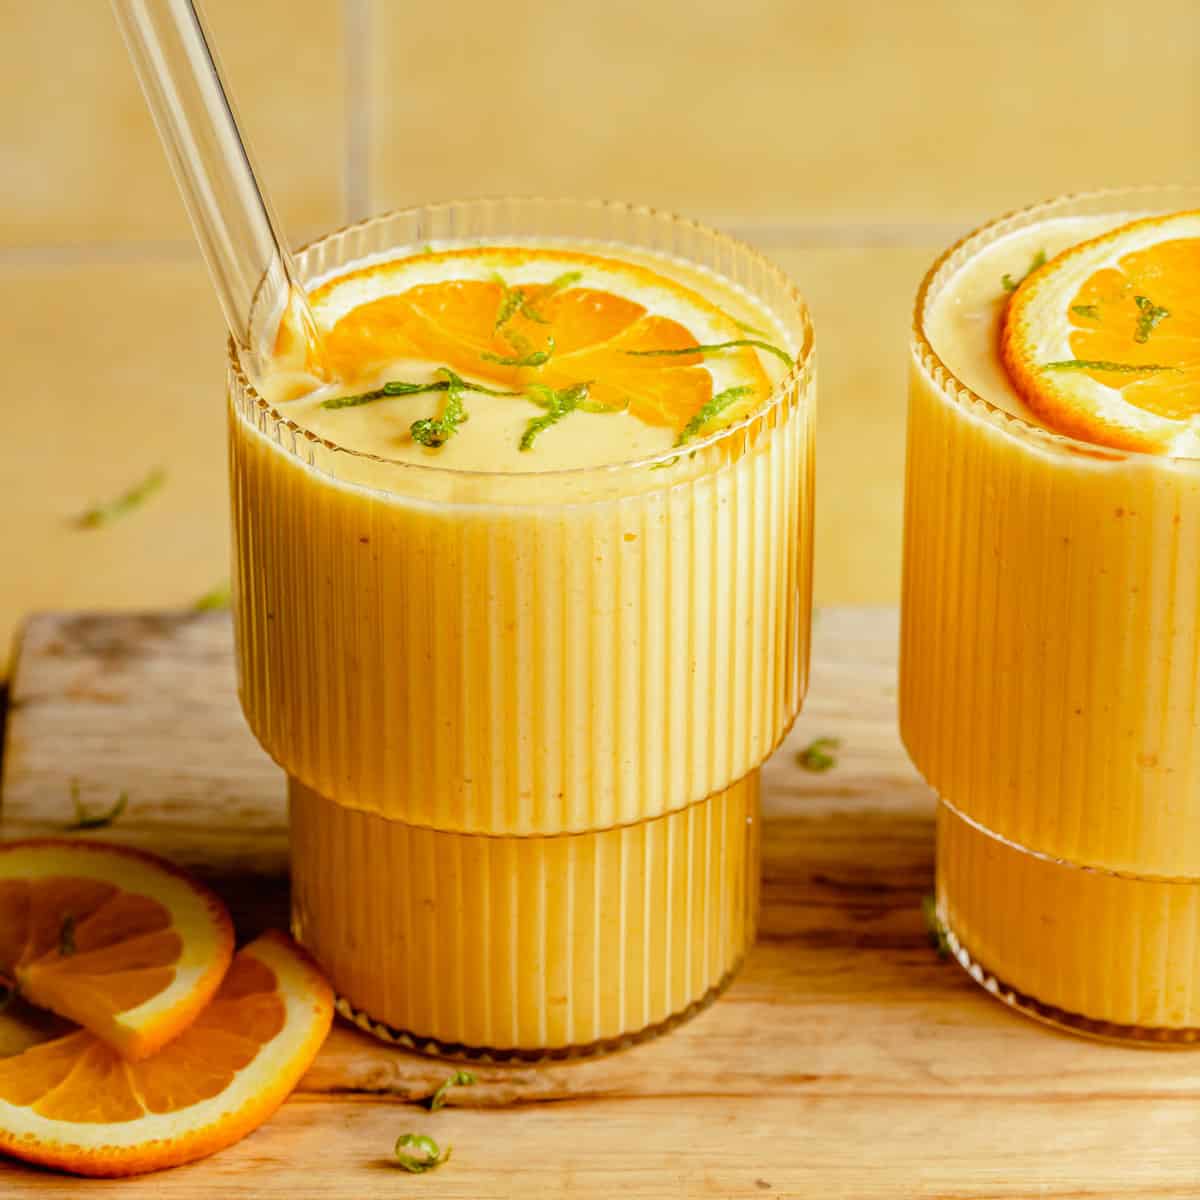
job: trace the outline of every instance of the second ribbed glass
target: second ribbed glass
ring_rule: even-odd
[[[1111,223],[1200,206],[1198,190],[1143,188],[1065,198],[1000,219],[966,238],[934,264],[918,296],[910,388],[900,703],[902,736],[915,764],[938,794],[938,908],[957,956],[994,993],[1035,1016],[1095,1036],[1150,1043],[1188,1043],[1200,1034],[1200,462],[1111,449],[1066,438],[1002,411],[971,391],[946,366],[928,334],[928,314],[960,270],[997,241],[1060,219],[1105,218]]]
[[[668,1026],[712,997],[738,966],[753,936],[757,890],[757,769],[790,726],[806,689],[811,570],[813,355],[808,313],[790,283],[751,249],[686,221],[619,205],[502,200],[441,206],[394,214],[332,236],[299,256],[305,278],[324,277],[362,258],[428,242],[588,242],[611,254],[656,252],[721,275],[769,309],[798,352],[796,364],[761,413],[701,442],[686,456],[593,469],[507,476],[370,460],[307,436],[262,402],[232,362],[230,417],[239,683],[243,706],[255,735],[292,778],[294,930],[330,974],[346,1012],[375,1033],[436,1051],[525,1057],[611,1048]]]

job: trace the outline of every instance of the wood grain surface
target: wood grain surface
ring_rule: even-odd
[[[483,1200],[565,1196],[589,1198],[802,1197],[807,1198],[1200,1197],[1200,1051],[1149,1051],[1089,1043],[1047,1030],[1005,1009],[929,948],[919,906],[932,881],[932,798],[908,763],[895,732],[895,613],[841,608],[817,614],[811,697],[790,739],[766,768],[762,934],[740,978],[714,1007],[665,1039],[609,1058],[541,1068],[478,1068],[478,1086],[453,1092],[451,1105],[434,1115],[417,1106],[453,1069],[382,1045],[339,1024],[296,1094],[272,1121],[238,1145],[204,1162],[135,1181],[79,1181],[0,1161],[0,1196],[240,1197],[347,1198],[406,1196]],[[96,836],[156,850],[195,870],[227,897],[243,938],[286,921],[286,825],[282,776],[253,743],[237,708],[226,614],[115,616],[49,613],[26,623],[15,664],[5,758],[0,835],[9,838],[56,832],[73,820],[72,784],[89,807],[106,808],[124,791],[130,803],[118,824]],[[454,1145],[454,1159],[436,1172],[410,1177],[388,1162],[395,1136],[412,1129]],[[801,769],[795,752],[818,735],[843,739],[836,766],[823,774]],[[0,1017],[0,1053],[19,1035]]]

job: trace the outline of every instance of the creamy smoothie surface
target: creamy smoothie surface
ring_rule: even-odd
[[[1000,355],[1003,315],[1015,284],[1036,264],[1125,223],[1131,218],[1125,214],[1099,216],[1057,218],[1014,231],[980,250],[963,264],[933,300],[926,315],[925,332],[936,353],[958,380],[990,403],[1033,424],[1044,424],[1016,389]]]
[[[619,248],[585,245],[568,247],[483,246],[422,250],[352,267],[313,289],[313,305],[340,379],[320,387],[285,366],[261,388],[268,400],[299,427],[337,446],[388,460],[463,471],[535,473],[634,461],[665,454],[745,417],[767,402],[796,350],[770,313],[728,280],[680,261]]]
[[[947,367],[968,387],[998,407],[1052,431],[1098,445],[1184,458],[1200,456],[1200,210],[1165,214],[1126,213],[1049,218],[1006,233],[987,243],[941,282],[924,315],[928,338]]]

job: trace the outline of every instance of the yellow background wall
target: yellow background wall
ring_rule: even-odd
[[[926,265],[957,234],[1000,211],[1063,191],[1112,184],[1200,178],[1200,7],[1192,0],[1009,0],[861,0],[847,5],[818,0],[435,0],[206,0],[205,11],[289,236],[296,242],[368,213],[417,201],[505,191],[607,195],[680,210],[757,242],[794,275],[814,307],[821,363],[817,585],[819,602],[894,602],[898,591],[906,338],[912,294]],[[24,612],[37,607],[186,605],[227,576],[221,320],[107,4],[99,0],[0,0],[0,174],[0,320],[3,332],[3,437],[0,441],[0,640]],[[129,519],[92,533],[71,527],[74,513],[129,486],[159,464],[169,472],[164,491]]]

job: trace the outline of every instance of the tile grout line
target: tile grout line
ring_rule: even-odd
[[[799,220],[759,220],[728,216],[708,218],[707,222],[743,240],[765,249],[886,248],[926,248],[950,245],[980,222],[971,220],[931,222],[915,221],[868,221],[822,222]]]
[[[135,265],[145,263],[180,263],[200,259],[199,248],[193,240],[180,238],[139,241],[103,240],[84,240],[79,242],[41,243],[0,247],[0,267],[32,266],[36,267],[109,264]]]
[[[927,249],[947,246],[972,227],[972,222],[848,222],[833,224],[799,221],[762,221],[703,215],[701,220],[765,250],[876,249],[901,248]],[[0,268],[111,264],[176,263],[199,261],[199,251],[193,240],[185,238],[141,241],[104,240],[0,246]],[[345,199],[349,221],[369,215],[369,175],[364,162],[348,153],[346,162]],[[314,228],[300,239],[301,243],[325,231]],[[365,0],[344,0],[348,4],[361,4]]]
[[[344,93],[346,132],[346,147],[343,184],[344,219],[349,223],[371,215],[370,153],[373,128],[371,64],[371,32],[373,24],[372,0],[343,0],[344,69],[346,74]]]

